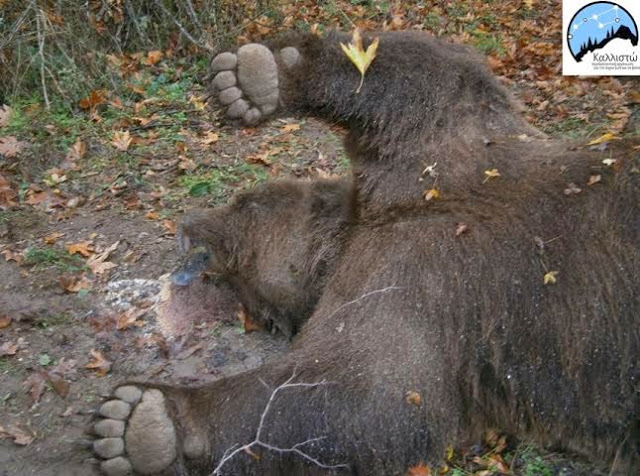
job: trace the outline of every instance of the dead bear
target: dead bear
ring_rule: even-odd
[[[217,275],[230,285],[251,317],[268,327],[272,325],[291,338],[311,314],[354,220],[353,188],[348,180],[333,179],[313,181],[276,181],[235,195],[229,205],[212,209],[191,210],[180,223],[178,235],[182,249],[189,252],[186,262],[172,277],[174,284],[186,285],[203,271]]]
[[[142,474],[402,474],[421,461],[437,465],[447,444],[471,442],[490,426],[542,445],[577,452],[606,465],[610,474],[637,474],[640,400],[640,183],[637,160],[627,142],[615,149],[615,164],[602,162],[611,155],[545,139],[525,122],[505,91],[467,49],[413,31],[368,34],[364,43],[380,37],[378,53],[358,94],[359,75],[338,46],[350,38],[343,34],[290,36],[264,46],[248,45],[214,59],[215,83],[229,116],[253,124],[280,111],[302,113],[340,122],[347,128],[355,198],[352,202],[354,220],[310,319],[303,325],[289,353],[255,370],[205,385],[142,384],[120,387],[100,411],[95,450],[107,475],[123,474],[132,468]],[[596,185],[588,185],[594,172],[601,176]]]

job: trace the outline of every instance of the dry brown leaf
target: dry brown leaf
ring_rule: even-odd
[[[150,220],[157,220],[159,217],[159,213],[153,210],[149,210],[145,215],[146,218]]]
[[[147,57],[145,63],[150,66],[152,66],[158,63],[163,57],[164,56],[162,51],[158,50],[154,50],[147,53]]]
[[[144,321],[138,319],[141,317],[147,312],[147,309],[141,309],[136,307],[132,307],[126,311],[121,314],[118,318],[116,328],[119,330],[125,330],[132,326],[140,327],[145,324]]]
[[[424,464],[424,462],[421,462],[417,465],[409,468],[407,474],[407,476],[432,476],[432,473],[429,467]]]
[[[96,254],[92,256],[87,260],[87,264],[90,268],[94,274],[102,274],[107,271],[117,266],[116,264],[106,261],[110,255],[119,245],[120,241],[119,240],[100,253]]]
[[[591,175],[587,183],[588,186],[594,185],[595,184],[601,182],[601,175],[597,174],[595,175]]]
[[[10,342],[6,342],[1,345],[0,346],[0,357],[5,356],[11,356],[16,354],[19,349],[19,344]]]
[[[12,136],[7,136],[3,137],[0,137],[0,155],[3,155],[8,158],[15,157],[22,151],[27,144],[26,142],[18,141],[16,137]]]
[[[217,142],[218,142],[219,138],[218,134],[210,131],[209,130],[200,141],[202,144],[207,145],[211,145]]]
[[[59,238],[60,238],[65,235],[64,234],[59,232],[53,232],[43,237],[43,240],[46,244],[51,245],[55,244]]]
[[[0,173],[0,206],[14,206],[17,204],[14,200],[17,196],[17,192],[13,190],[9,181]]]
[[[23,446],[29,445],[35,438],[34,436],[19,428],[14,426],[10,426],[6,427],[0,426],[0,439],[9,438],[13,439],[13,442],[18,445]]]
[[[0,127],[4,127],[4,126],[8,125],[12,110],[8,105],[0,105]]]
[[[106,90],[92,90],[88,97],[81,99],[78,103],[79,107],[83,109],[92,109],[96,106],[102,104],[106,102]]]
[[[263,330],[263,326],[258,322],[254,321],[242,305],[238,311],[237,316],[242,325],[246,334],[253,331]]]
[[[164,219],[162,223],[164,228],[167,230],[167,234],[171,235],[175,235],[177,231],[177,225],[175,221],[167,219]]]
[[[300,130],[300,124],[286,124],[288,125],[284,125],[280,130],[285,133],[289,132],[296,131]]]
[[[77,253],[85,257],[85,258],[91,256],[94,252],[94,244],[90,241],[81,242],[67,245],[66,248],[67,252],[71,255],[73,255]]]
[[[51,386],[57,394],[64,398],[68,395],[70,384],[66,381],[59,375],[53,372],[48,372],[47,374],[49,382]]]
[[[33,372],[22,384],[26,391],[29,392],[35,404],[39,401],[45,389],[46,379],[45,373],[41,372]]]
[[[127,151],[132,141],[131,135],[130,135],[129,131],[118,131],[113,134],[111,144],[118,150],[122,152]]]
[[[74,276],[63,275],[59,277],[59,281],[61,285],[67,292],[76,293],[82,290],[87,290],[92,288],[92,282],[85,276],[78,278]]]
[[[4,316],[0,316],[0,329],[3,329],[7,327],[11,324],[12,320],[13,319],[9,316],[5,315]]]
[[[24,259],[22,252],[15,252],[11,250],[2,250],[0,254],[3,255],[6,261],[14,261],[19,265],[21,265]]]
[[[86,143],[79,138],[77,138],[73,145],[69,149],[66,156],[67,160],[74,161],[78,160],[84,157],[86,153],[87,148]]]
[[[412,404],[418,406],[422,405],[421,404],[421,396],[418,392],[414,391],[407,391],[405,397],[408,404]]]
[[[111,367],[111,362],[106,359],[100,351],[94,349],[90,349],[91,357],[89,361],[85,366],[85,368],[90,369],[96,371],[97,375],[101,377],[105,376],[109,371]]]

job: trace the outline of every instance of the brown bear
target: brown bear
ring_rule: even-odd
[[[350,39],[338,32],[322,38],[311,35],[292,35],[264,46],[252,44],[215,57],[213,82],[229,117],[251,124],[285,111],[313,115],[342,123],[349,131],[347,142],[355,190],[348,233],[340,238],[340,250],[307,322],[303,324],[289,353],[253,371],[201,385],[138,384],[121,387],[101,408],[94,448],[107,475],[125,474],[132,469],[142,474],[402,474],[421,461],[438,464],[446,446],[472,441],[490,426],[542,445],[572,451],[604,463],[611,474],[639,474],[640,358],[640,166],[627,142],[612,151],[587,151],[573,144],[549,141],[526,123],[504,90],[470,50],[413,31],[367,34],[365,44],[379,36],[378,52],[358,94],[359,74],[339,48]],[[185,227],[187,241],[216,243],[216,228]],[[282,257],[267,260],[251,290],[260,290],[270,271]],[[242,230],[247,230],[247,219],[229,218]],[[222,247],[228,260],[242,251]],[[283,237],[291,222],[282,222]]]
[[[227,206],[190,211],[180,223],[177,237],[181,248],[188,253],[184,263],[172,276],[173,284],[185,286],[204,272],[218,277],[229,284],[250,316],[268,328],[274,327],[289,337],[293,336],[312,312],[349,232],[350,224],[355,220],[353,203],[354,193],[350,181],[338,179],[312,181],[276,181],[236,194]]]

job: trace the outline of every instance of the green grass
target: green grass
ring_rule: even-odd
[[[24,265],[32,266],[37,269],[41,269],[49,267],[53,267],[65,272],[75,272],[82,271],[87,269],[85,262],[78,256],[69,254],[59,249],[48,247],[29,247],[24,254]]]
[[[36,327],[43,329],[47,329],[58,326],[70,324],[74,320],[70,314],[62,313],[37,318],[34,323]]]
[[[487,55],[491,54],[495,54],[499,56],[503,56],[506,52],[506,50],[499,36],[482,32],[476,31],[474,34],[474,46]]]
[[[222,202],[230,196],[234,189],[241,188],[249,188],[267,180],[269,176],[267,169],[259,165],[253,165],[242,162],[237,165],[231,165],[217,168],[204,173],[195,174],[195,173],[184,175],[179,180],[179,184],[186,189],[187,194],[195,197],[212,196],[216,202]]]

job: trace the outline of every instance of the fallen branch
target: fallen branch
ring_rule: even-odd
[[[273,390],[267,403],[262,413],[256,435],[253,441],[244,445],[240,446],[235,445],[227,449],[212,475],[220,475],[224,465],[239,453],[243,451],[253,456],[252,448],[256,447],[260,447],[277,453],[284,454],[288,453],[297,455],[319,467],[325,469],[331,469],[348,468],[347,464],[330,465],[323,463],[318,459],[310,455],[300,448],[306,445],[323,440],[325,436],[307,439],[288,448],[281,448],[262,441],[262,435],[265,425],[265,420],[273,402],[280,391],[292,388],[314,388],[323,385],[327,385],[332,383],[324,380],[320,382],[310,383],[291,383],[296,376],[295,369],[293,374],[282,384],[277,387]]]

